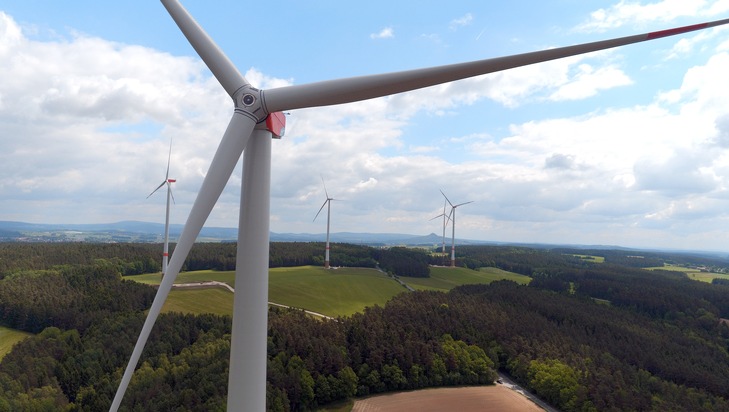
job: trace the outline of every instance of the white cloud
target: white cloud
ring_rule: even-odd
[[[394,36],[394,29],[391,27],[386,27],[379,31],[380,32],[370,34],[370,38],[373,39],[382,39],[393,38]]]
[[[600,32],[628,25],[636,25],[640,26],[652,22],[670,22],[680,17],[691,16],[708,16],[722,13],[726,6],[713,5],[704,0],[664,0],[648,4],[644,4],[634,1],[621,0],[620,2],[606,9],[602,8],[591,13],[588,21],[578,26],[577,30],[590,32],[594,31]]]
[[[461,27],[464,27],[470,25],[473,21],[473,16],[471,13],[467,13],[461,17],[454,19],[450,22],[449,26],[451,30],[456,30]]]
[[[509,241],[557,241],[624,243],[654,245],[657,232],[661,242],[700,242],[699,230],[712,235],[725,217],[723,199],[729,198],[729,163],[727,127],[729,53],[720,53],[687,71],[680,87],[657,94],[651,104],[610,108],[608,101],[600,109],[585,106],[567,118],[556,109],[599,93],[636,82],[613,53],[597,53],[494,74],[379,99],[321,109],[296,110],[288,116],[287,137],[273,142],[272,203],[273,231],[312,232],[318,227],[310,222],[323,200],[320,174],[325,177],[330,194],[341,197],[332,220],[333,231],[440,233],[441,222],[429,220],[440,212],[439,187],[455,202],[475,200],[460,212],[459,236]],[[64,41],[43,42],[26,39],[11,18],[0,15],[0,121],[0,194],[7,209],[24,208],[28,213],[8,212],[3,218],[69,221],[158,220],[165,208],[159,198],[144,199],[164,175],[169,141],[174,139],[170,175],[176,178],[173,222],[183,222],[230,116],[230,101],[200,61],[81,35]],[[237,168],[209,223],[230,226],[236,221],[241,168]],[[533,119],[515,121],[508,130],[496,128],[485,111],[496,107],[532,109]],[[430,141],[417,141],[415,122],[424,114],[442,119],[446,131]],[[292,84],[295,80],[274,78],[253,67],[244,76],[264,89]],[[458,129],[459,118],[467,109],[475,119],[466,130]],[[700,49],[707,39],[694,38],[679,51]],[[693,226],[670,218],[695,219]],[[673,224],[672,235],[657,231]]]

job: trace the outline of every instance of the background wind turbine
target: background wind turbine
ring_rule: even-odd
[[[162,0],[163,4],[193,47],[234,102],[234,112],[206,175],[168,266],[168,270],[159,287],[125,371],[110,409],[117,410],[154,324],[188,253],[242,154],[243,166],[236,267],[236,291],[234,299],[227,406],[229,411],[264,411],[266,394],[268,265],[269,247],[271,137],[281,137],[284,132],[285,118],[282,111],[347,103],[399,93],[498,71],[659,38],[729,23],[728,19],[663,31],[485,60],[407,71],[335,80],[263,90],[253,87],[243,76],[177,0]],[[246,25],[241,21],[241,41],[250,42],[258,34],[245,32]]]
[[[456,209],[461,206],[471,203],[473,203],[473,201],[466,202],[455,205],[453,205],[444,193],[440,190],[445,199],[451,207],[451,210],[449,214],[449,217],[452,224],[452,235],[451,256],[450,267],[455,267],[455,236],[456,214]]]
[[[318,216],[326,205],[327,207],[327,226],[326,237],[325,256],[325,260],[324,265],[325,269],[329,269],[330,265],[330,244],[329,240],[330,236],[330,213],[331,201],[335,199],[329,197],[324,181],[322,176],[322,184],[323,182],[326,198],[326,199],[317,213],[313,221],[315,221]]]
[[[168,261],[169,237],[170,202],[170,200],[174,201],[170,184],[176,182],[176,179],[169,178],[169,173],[172,145],[172,141],[170,141],[170,146],[168,156],[167,170],[166,171],[165,180],[154,190],[146,197],[148,198],[154,194],[158,190],[165,185],[167,186],[167,190],[166,211],[165,220],[164,239],[161,276],[164,277],[167,272]]]
[[[440,214],[436,216],[429,220],[433,220],[439,217],[443,217],[442,232],[442,253],[444,257],[446,253],[445,250],[445,235],[447,224],[450,219],[450,216],[445,213],[446,209],[447,201],[447,199],[444,199],[444,203],[443,212]]]

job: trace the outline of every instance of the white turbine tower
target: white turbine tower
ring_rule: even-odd
[[[455,205],[453,205],[444,193],[440,190],[446,201],[451,206],[451,210],[449,214],[449,217],[452,224],[452,237],[451,254],[450,267],[455,267],[455,236],[456,214],[456,209],[461,206],[471,203],[473,203],[473,201],[466,202]]]
[[[325,257],[325,261],[324,265],[325,269],[329,269],[330,265],[330,241],[329,243],[330,235],[330,215],[331,201],[336,199],[329,197],[324,181],[322,176],[322,184],[323,182],[326,198],[326,199],[317,213],[313,221],[315,221],[318,216],[326,205],[327,207],[327,227],[326,236]]]
[[[445,233],[447,226],[448,221],[450,220],[450,216],[445,213],[447,203],[447,199],[444,199],[444,203],[443,212],[440,214],[436,216],[429,220],[433,220],[443,216],[442,233],[442,254],[445,255]]]
[[[729,19],[669,30],[511,56],[416,70],[335,80],[263,90],[257,89],[250,84],[177,0],[162,0],[163,4],[193,47],[234,102],[234,112],[202,184],[162,281],[124,373],[110,410],[117,411],[150,333],[151,329],[194,242],[242,154],[243,166],[236,267],[236,290],[234,301],[227,407],[228,411],[264,411],[266,395],[268,266],[269,246],[271,137],[282,137],[284,130],[285,118],[282,111],[354,102],[408,91],[498,71],[659,38],[729,23]]]
[[[170,202],[171,198],[174,203],[174,198],[172,194],[171,184],[177,180],[169,178],[169,173],[172,145],[172,141],[170,141],[170,145],[168,157],[167,169],[165,179],[158,187],[147,196],[147,198],[151,197],[155,192],[165,185],[167,186],[166,214],[165,218],[164,241],[162,263],[162,270],[161,274],[163,278],[167,272],[168,263],[169,235]]]

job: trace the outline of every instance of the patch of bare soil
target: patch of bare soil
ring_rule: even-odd
[[[438,388],[388,394],[381,395],[355,401],[352,412],[398,412],[407,411],[430,412],[450,411],[465,412],[485,411],[494,412],[544,412],[541,408],[522,395],[502,385],[489,386],[446,388]]]

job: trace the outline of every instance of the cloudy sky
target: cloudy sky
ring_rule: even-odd
[[[729,245],[729,28],[723,27],[522,68],[394,96],[339,106],[291,111],[287,117],[287,136],[273,142],[271,231],[324,233],[325,219],[312,220],[325,199],[322,176],[329,194],[339,200],[332,205],[332,232],[441,233],[441,220],[429,220],[443,211],[442,189],[453,203],[474,202],[459,209],[456,237],[497,241],[598,244],[728,251]],[[184,223],[233,109],[231,100],[201,62],[159,2],[135,0],[120,2],[0,1],[0,220],[46,223],[105,223],[129,220],[164,222],[164,192],[145,198],[164,178],[169,146],[172,141],[170,177],[175,178],[172,223]],[[443,1],[395,2],[280,1],[274,8],[268,2],[187,0],[184,4],[253,85],[265,88],[475,60],[623,36],[729,17],[729,1],[674,0],[656,1],[512,1],[495,7],[491,2]],[[241,168],[239,164],[206,226],[237,227]]]

